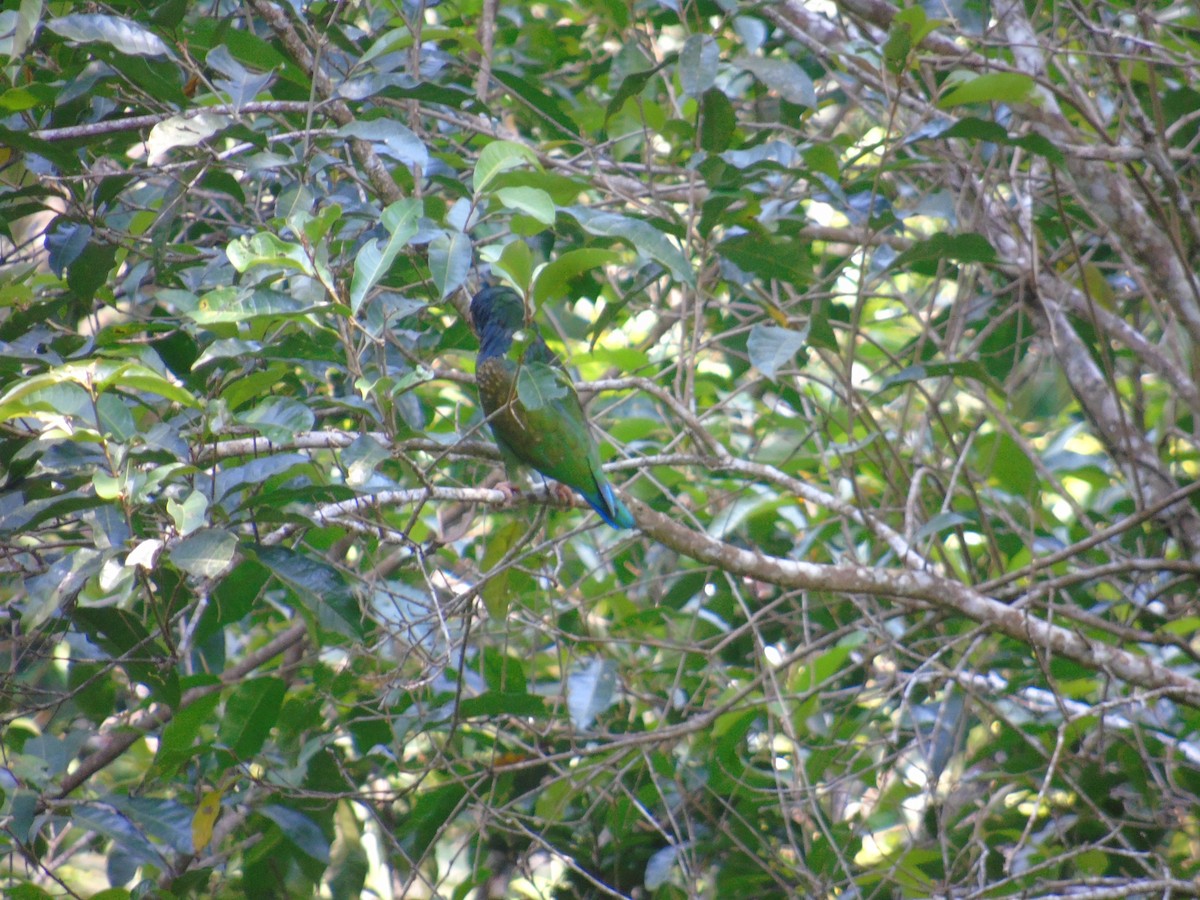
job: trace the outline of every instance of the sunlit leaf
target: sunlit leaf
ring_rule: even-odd
[[[747,340],[747,349],[752,364],[769,378],[774,379],[781,368],[790,364],[797,353],[805,344],[805,335],[786,328],[758,323],[754,325]]]
[[[474,169],[473,186],[476,195],[481,192],[501,173],[518,166],[527,165],[540,169],[540,164],[535,154],[526,145],[504,140],[496,140],[486,145],[480,153]]]
[[[229,125],[231,121],[227,116],[206,112],[198,114],[174,116],[156,124],[151,130],[146,142],[147,150],[152,157],[159,158],[168,151],[176,148],[197,146]]]
[[[533,297],[536,305],[540,306],[549,300],[565,296],[571,279],[589,270],[617,263],[620,258],[620,253],[600,248],[586,248],[567,251],[545,266],[539,271],[534,286]]]
[[[599,658],[594,658],[572,671],[567,680],[567,703],[573,727],[581,731],[588,731],[598,715],[607,710],[615,700],[616,684],[616,671],[611,661]]]
[[[1034,83],[1031,77],[1022,73],[1010,72],[997,72],[978,75],[972,75],[957,83],[938,100],[938,107],[949,108],[965,104],[994,102],[1014,104],[1024,101],[1034,89]]]
[[[169,56],[170,52],[166,45],[158,36],[132,20],[99,13],[75,13],[48,20],[45,24],[48,29],[67,39],[87,43],[107,43],[122,53],[141,56]]]
[[[184,571],[198,578],[212,578],[222,573],[233,560],[237,544],[236,536],[221,529],[205,529],[189,535],[171,549],[169,555],[172,562]]]
[[[505,206],[524,213],[547,225],[553,225],[555,220],[555,206],[549,194],[540,189],[527,187],[513,187],[511,188],[501,188],[496,191],[496,196]]]

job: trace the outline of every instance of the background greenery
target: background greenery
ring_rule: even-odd
[[[1192,2],[648,2],[189,2],[76,4],[21,0],[0,11],[0,598],[0,848],[5,896],[753,897],[1162,898],[1200,895],[1197,414],[1200,15]],[[471,383],[476,343],[461,313],[483,269],[525,292],[549,340],[579,373],[610,469],[642,527],[612,532],[586,509],[555,506],[539,482],[507,505]]]

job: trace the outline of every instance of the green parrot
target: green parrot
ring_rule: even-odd
[[[558,358],[546,345],[535,325],[526,326],[524,301],[516,292],[506,287],[487,285],[473,297],[469,311],[480,342],[476,368],[476,379],[482,407],[510,474],[520,462],[578,492],[612,528],[634,528],[634,517],[614,492],[601,469],[598,452],[574,386]]]

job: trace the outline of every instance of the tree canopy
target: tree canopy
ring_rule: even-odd
[[[0,885],[6,897],[883,898],[1162,898],[1200,896],[1200,651],[1197,343],[1200,339],[1200,12],[1193,3],[826,0],[640,0],[62,3],[22,0],[0,10],[0,661]],[[612,481],[638,523],[618,532],[535,477],[514,498],[475,394],[469,297],[487,279],[514,288],[578,384]]]

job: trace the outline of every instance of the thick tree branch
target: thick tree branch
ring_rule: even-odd
[[[1182,702],[1200,709],[1200,680],[1175,672],[1164,664],[1090,638],[1044,620],[1019,607],[1007,605],[955,581],[924,572],[867,568],[855,565],[823,565],[778,558],[754,549],[737,547],[691,529],[637,501],[626,500],[641,529],[652,538],[693,559],[745,577],[787,588],[844,594],[863,594],[917,602],[968,618],[1029,645],[1041,652],[1064,657],[1127,683],[1169,695]]]

